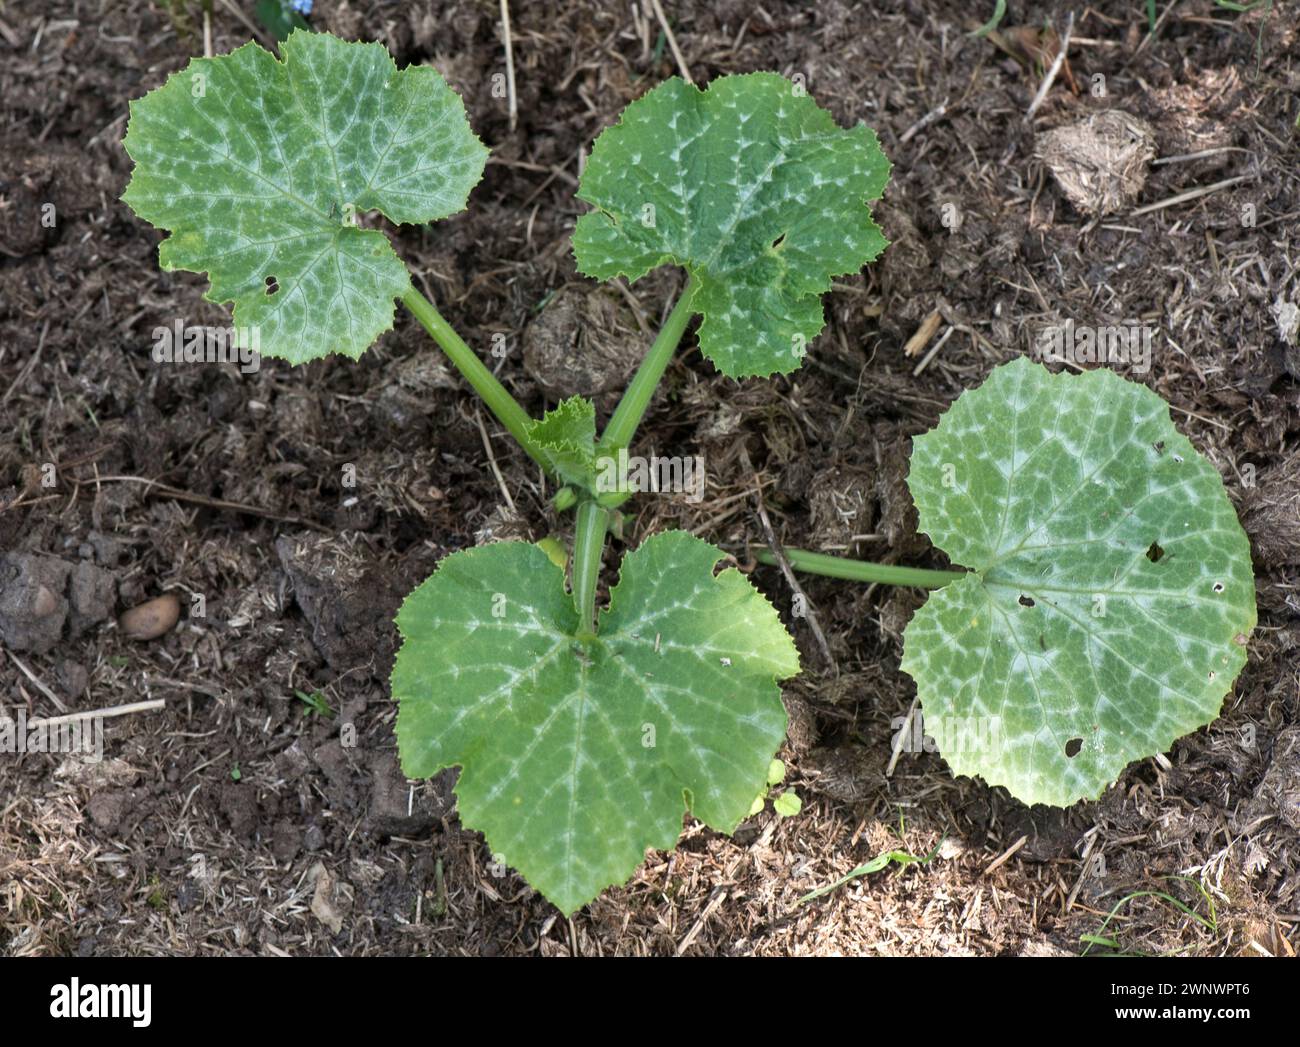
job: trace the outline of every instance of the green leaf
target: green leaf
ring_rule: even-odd
[[[800,813],[802,809],[802,799],[792,790],[786,790],[774,799],[773,804],[775,812],[782,817],[792,817]]]
[[[1132,761],[1166,751],[1176,739],[1212,721],[1246,658],[1246,641],[1257,620],[1249,545],[1217,472],[1174,427],[1161,397],[1104,369],[1058,376],[1023,358],[997,368],[982,386],[960,396],[933,431],[915,439],[909,482],[923,531],[970,573],[934,593],[906,628],[902,668],[916,680],[927,735],[933,735],[954,773],[980,776],[1024,801],[1062,806],[1098,795]]]
[[[712,827],[728,833],[745,817],[783,737],[786,719],[776,680],[798,672],[797,651],[770,604],[733,568],[713,573],[722,551],[682,531],[651,536],[626,557],[594,641],[579,645],[574,600],[564,589],[564,573],[534,544],[505,542],[452,554],[405,601],[396,620],[403,639],[391,680],[399,706],[397,736],[404,773],[423,778],[455,764],[462,768],[456,790],[462,823],[483,832],[492,848],[567,915],[632,874],[649,848],[672,848],[687,810]]]
[[[701,352],[731,377],[789,372],[800,365],[806,346],[824,327],[820,295],[831,289],[831,276],[856,272],[888,246],[866,203],[882,194],[891,170],[873,131],[861,124],[845,131],[798,86],[773,72],[721,77],[704,92],[674,77],[626,107],[619,124],[601,133],[582,175],[578,196],[598,209],[579,218],[573,240],[579,270],[602,281],[623,274],[633,281],[663,263],[682,264],[695,278],[693,309],[704,316],[699,335]]]
[[[556,537],[549,535],[536,543],[547,555],[551,562],[563,570],[568,566],[568,551],[566,546]]]
[[[783,781],[786,771],[783,760],[773,759],[768,770],[766,782],[769,787],[778,785]]]
[[[172,233],[160,246],[160,267],[209,273],[208,300],[233,303],[239,345],[298,364],[335,352],[356,358],[393,324],[394,301],[410,288],[408,273],[382,232],[357,226],[357,213],[377,210],[396,223],[423,223],[461,211],[484,166],[487,151],[469,129],[461,100],[431,67],[412,67],[399,71],[382,45],[344,42],[328,35],[296,31],[282,44],[283,62],[251,42],[228,55],[193,61],[159,88],[133,103],[124,145],[136,166],[123,198],[140,217]]]
[[[549,462],[552,472],[567,483],[593,490],[596,467],[595,443],[596,439],[595,406],[591,401],[579,396],[574,396],[562,402],[555,408],[547,412],[541,420],[531,422],[528,431],[530,437]]]

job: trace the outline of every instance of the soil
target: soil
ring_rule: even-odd
[[[9,954],[1077,954],[1100,927],[1130,953],[1294,955],[1300,912],[1300,355],[1293,324],[1300,247],[1300,34],[1290,2],[1236,15],[1205,0],[1178,3],[1149,40],[1142,3],[1011,3],[1007,26],[1074,25],[1068,66],[1027,121],[1043,73],[978,38],[968,2],[666,2],[684,64],[696,80],[765,68],[798,75],[839,121],[876,127],[895,172],[877,214],[893,243],[882,259],[826,296],[827,328],[791,377],[737,382],[720,377],[687,339],[639,436],[645,448],[706,457],[708,496],[638,498],[623,542],[677,525],[735,552],[764,541],[754,490],[783,543],[878,559],[942,565],[917,527],[904,482],[909,441],[996,364],[1031,349],[1045,325],[1145,322],[1157,330],[1147,383],[1170,402],[1174,420],[1219,469],[1253,543],[1260,615],[1247,666],[1216,723],[1130,769],[1100,800],[1061,812],[1029,808],[974,779],[953,779],[938,754],[905,754],[890,768],[891,740],[915,693],[896,665],[918,593],[802,577],[813,616],[791,616],[792,595],[778,570],[758,567],[751,576],[788,616],[807,670],[786,688],[792,728],[782,756],[806,804],[795,819],[758,814],[729,839],[688,819],[677,851],[651,854],[634,879],[566,921],[456,821],[452,773],[410,784],[397,767],[388,679],[398,602],[447,552],[493,538],[566,533],[540,477],[406,315],[358,364],[160,365],[149,358],[154,326],[229,323],[200,276],[157,268],[158,235],[117,200],[130,171],[121,143],[128,105],[203,50],[202,35],[140,0],[3,0],[0,32],[0,714],[40,716],[161,699],[165,707],[108,720],[103,761],[43,754],[0,757],[0,950]],[[314,26],[386,44],[400,63],[433,63],[460,93],[493,158],[466,214],[394,235],[397,247],[447,317],[534,413],[563,393],[590,392],[607,411],[680,282],[668,269],[629,288],[600,288],[576,274],[568,243],[582,152],[628,101],[679,69],[649,4],[511,4],[518,123],[492,85],[504,68],[497,4],[317,0]],[[1085,173],[1057,171],[1041,136],[1118,109],[1151,130],[1157,162],[1124,178],[1090,214]],[[180,622],[155,639],[130,639],[116,617],[165,592],[179,599]],[[805,906],[797,899],[888,849],[933,858],[873,874]],[[247,41],[251,28],[218,2],[211,32],[216,54]],[[937,311],[933,356],[905,354],[907,341]],[[1204,916],[1193,920],[1166,900],[1134,891],[1162,891]],[[1142,209],[1235,178],[1205,195]]]

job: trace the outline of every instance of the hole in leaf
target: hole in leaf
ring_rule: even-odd
[[[1027,607],[1031,607],[1035,606],[1035,601],[1031,598],[1023,594],[1019,595],[1018,603],[1022,606]]]
[[[786,238],[786,234],[783,233],[775,239],[772,244],[772,248],[776,250],[780,249]]]
[[[274,275],[268,275],[265,279],[266,293],[268,297],[272,296],[278,292],[279,288],[277,280]]]
[[[1165,552],[1156,541],[1153,541],[1146,552],[1146,557],[1153,563],[1157,562],[1163,557]]]
[[[1065,753],[1068,758],[1073,758],[1081,751],[1082,745],[1082,738],[1074,738],[1067,742],[1065,748]]]
[[[1040,633],[1038,638],[1040,647],[1041,650],[1045,652],[1048,650],[1044,635]]]
[[[1213,591],[1216,593],[1222,593],[1225,588],[1222,582],[1216,582],[1213,586]]]
[[[1153,445],[1155,450],[1159,454],[1163,453],[1165,446],[1165,441],[1158,441]]]

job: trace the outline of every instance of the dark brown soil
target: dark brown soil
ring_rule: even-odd
[[[641,497],[624,540],[684,526],[737,552],[761,538],[754,484],[783,542],[879,559],[934,563],[903,486],[908,444],[955,397],[1054,323],[1106,324],[1137,316],[1158,329],[1148,384],[1171,403],[1175,421],[1220,469],[1255,547],[1261,617],[1248,664],[1217,723],[1130,770],[1101,800],[1060,812],[1032,810],[973,779],[953,779],[937,755],[905,755],[887,777],[893,723],[908,713],[915,691],[897,669],[901,633],[918,595],[803,577],[826,648],[804,618],[790,618],[808,671],[786,689],[793,721],[785,757],[806,808],[790,821],[764,812],[728,839],[689,821],[676,853],[651,855],[634,880],[566,921],[456,822],[451,776],[408,784],[397,767],[388,684],[397,603],[446,552],[493,537],[565,532],[536,473],[406,315],[357,365],[339,358],[301,368],[153,364],[150,331],[178,320],[226,326],[201,277],[157,269],[157,234],[122,206],[126,106],[203,48],[158,6],[136,0],[0,3],[0,410],[0,713],[41,715],[163,698],[166,708],[110,720],[103,763],[68,756],[0,755],[0,950],[8,954],[389,953],[1074,953],[1116,905],[1107,933],[1132,952],[1294,954],[1300,912],[1300,353],[1276,315],[1300,297],[1300,151],[1296,129],[1300,47],[1293,4],[1239,16],[1203,0],[1181,2],[1150,41],[1138,0],[1078,8],[1069,67],[1029,123],[1024,117],[1042,77],[978,38],[969,2],[665,2],[693,78],[764,68],[797,74],[841,122],[875,126],[895,169],[878,215],[894,243],[881,261],[827,296],[827,329],[789,379],[737,383],[720,377],[686,342],[641,433],[643,445],[706,456],[711,484],[705,501]],[[621,291],[577,277],[568,246],[581,153],[626,103],[678,69],[650,7],[603,0],[512,5],[519,116],[514,130],[491,78],[504,70],[496,4],[317,0],[315,26],[387,44],[400,63],[432,62],[461,93],[493,157],[465,215],[397,235],[397,246],[448,317],[483,356],[505,334],[499,377],[534,412],[562,393],[592,392],[607,411],[678,286],[670,271]],[[1117,107],[1153,127],[1158,158],[1212,154],[1153,166],[1130,208],[1099,218],[1077,211],[1035,155],[1036,134]],[[885,850],[927,853],[945,838],[932,862],[875,874],[805,907],[796,899]],[[180,598],[181,622],[158,640],[128,640],[115,616],[163,592]],[[921,371],[902,346],[934,310],[948,339]],[[1065,27],[1065,5],[1012,3],[1007,25]],[[212,32],[215,53],[245,42],[250,29],[218,2]],[[1248,179],[1136,217],[1130,211],[1241,175]],[[762,567],[753,578],[785,610],[792,598],[778,571]],[[1147,892],[1162,889],[1215,919],[1202,925]],[[315,714],[294,692],[319,693],[335,715]]]

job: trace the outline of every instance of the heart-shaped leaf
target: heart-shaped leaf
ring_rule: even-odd
[[[598,208],[579,220],[572,239],[579,270],[604,281],[622,273],[633,280],[665,262],[683,265],[694,277],[693,308],[704,316],[699,335],[701,350],[724,373],[733,377],[789,372],[800,365],[806,346],[824,327],[820,295],[831,289],[831,276],[856,272],[888,246],[866,203],[881,195],[891,170],[874,133],[864,125],[844,130],[799,86],[772,72],[720,77],[704,92],[674,77],[627,107],[618,124],[599,135],[582,175],[578,196]]]
[[[425,223],[460,211],[481,175],[487,152],[468,126],[462,102],[432,67],[397,69],[383,45],[344,42],[328,35],[296,31],[282,44],[283,62],[252,42],[225,56],[197,59],[133,105],[124,147],[137,165],[123,198],[141,218],[173,233],[160,247],[160,267],[209,273],[208,300],[233,303],[239,345],[298,364],[334,352],[357,358],[393,321],[394,301],[410,288],[408,273],[381,231],[357,227],[356,214],[376,209],[396,223]]]
[[[427,777],[448,766],[462,766],[456,790],[461,823],[484,832],[490,846],[567,915],[632,874],[650,848],[672,848],[687,810],[715,829],[732,832],[760,790],[786,726],[777,680],[798,672],[797,651],[770,604],[734,568],[713,574],[722,551],[681,531],[650,537],[626,557],[594,641],[579,645],[574,601],[564,588],[564,572],[532,543],[499,543],[450,555],[405,601],[396,620],[404,639],[391,679],[399,704],[397,734],[403,770],[411,777]]]
[[[1039,365],[1020,358],[996,369],[980,388],[963,393],[933,431],[915,439],[909,481],[922,530],[970,573],[932,594],[907,627],[902,668],[915,679],[925,724],[955,774],[978,775],[1026,802],[1063,806],[1098,795],[1132,761],[1166,751],[1176,739],[1212,721],[1246,658],[1245,644],[1257,620],[1249,545],[1217,472],[1174,427],[1163,399],[1105,369],[1055,376]]]

